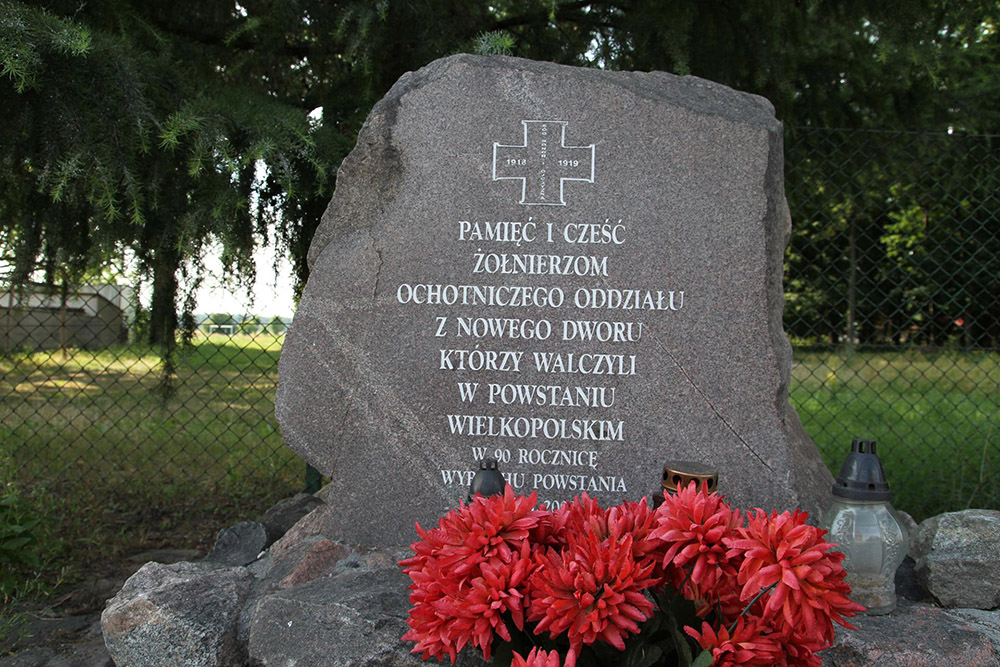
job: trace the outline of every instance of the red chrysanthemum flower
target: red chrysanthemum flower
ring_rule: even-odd
[[[630,535],[618,540],[602,539],[593,534],[573,535],[570,545],[561,551],[553,549],[538,559],[538,568],[530,579],[533,592],[528,620],[539,622],[534,630],[538,634],[548,631],[553,638],[565,632],[571,645],[566,657],[565,667],[574,667],[582,645],[602,640],[623,651],[624,647],[623,637],[639,631],[638,623],[648,620],[654,610],[653,603],[641,592],[656,582],[650,577],[652,562],[642,567],[634,560]]]
[[[655,561],[654,575],[662,563],[664,552],[664,544],[662,540],[653,537],[652,533],[657,524],[657,515],[648,505],[645,498],[637,502],[624,501],[619,505],[608,509],[607,520],[609,537],[615,541],[623,539],[625,535],[630,535],[633,541],[632,545],[634,557],[641,562],[648,558]]]
[[[521,557],[507,563],[495,558],[482,564],[480,570],[482,575],[471,580],[468,587],[463,591],[462,604],[464,609],[455,614],[456,621],[451,630],[458,636],[469,637],[469,643],[483,651],[485,659],[489,661],[494,633],[506,641],[511,641],[511,635],[503,619],[504,613],[509,613],[514,624],[519,631],[524,629],[524,594],[522,590],[531,569],[530,546],[524,542]]]
[[[694,638],[703,649],[711,652],[713,660],[712,667],[774,667],[785,664],[781,643],[774,637],[767,633],[768,628],[760,624],[758,619],[750,617],[740,617],[731,635],[725,626],[716,631],[707,623],[703,623],[701,633],[689,627],[685,627],[685,632]]]
[[[534,492],[529,496],[516,496],[508,484],[503,495],[489,497],[477,496],[467,505],[463,503],[440,519],[436,528],[426,532],[417,522],[416,529],[420,539],[410,545],[415,555],[399,562],[408,572],[419,567],[432,557],[439,566],[455,567],[455,575],[467,574],[483,561],[496,556],[508,562],[536,528],[547,511],[536,509],[537,497]]]
[[[469,529],[465,546],[487,558],[497,555],[505,561],[509,561],[511,552],[519,550],[522,543],[527,541],[531,533],[538,525],[540,518],[548,512],[537,508],[537,494],[533,493],[528,497],[516,495],[511,486],[507,484],[503,495],[486,497],[478,496],[468,505]]]
[[[511,667],[560,667],[559,653],[554,650],[548,653],[543,650],[539,650],[537,647],[532,649],[526,658],[522,657],[519,652],[514,652]]]
[[[740,598],[741,588],[737,582],[736,574],[726,574],[717,578],[713,587],[705,591],[689,582],[681,591],[685,598],[694,603],[696,615],[700,618],[705,618],[712,613],[717,613],[719,620],[728,625],[735,621],[743,612],[746,605]]]
[[[447,656],[454,662],[459,651],[469,644],[480,648],[488,660],[494,634],[509,640],[510,635],[502,617],[508,613],[517,628],[522,630],[530,569],[533,563],[529,535],[547,512],[535,509],[537,496],[517,497],[508,486],[503,496],[477,497],[467,505],[463,504],[443,517],[435,529],[425,532],[418,524],[416,528],[421,539],[411,545],[415,555],[399,562],[411,579],[409,630],[403,638],[417,643],[412,652],[439,659]]]
[[[442,660],[448,657],[453,664],[457,658],[457,653],[470,643],[472,636],[467,631],[473,620],[468,618],[463,605],[464,595],[458,591],[448,594],[439,590],[436,595],[426,594],[418,599],[411,595],[412,606],[407,621],[410,628],[401,639],[416,642],[412,653],[420,653],[425,661],[431,657]]]
[[[608,536],[608,511],[600,507],[598,501],[587,494],[583,493],[551,512],[550,516],[546,518],[542,525],[548,525],[548,533],[545,542],[551,546],[562,547],[568,544],[573,536],[587,534],[597,536],[599,540]]]
[[[785,658],[780,667],[821,667],[822,659],[814,652],[825,648],[825,643],[818,646],[814,641],[803,639],[800,633],[794,632],[789,635],[786,630],[785,635],[781,640],[782,650]]]
[[[732,553],[724,541],[732,536],[741,519],[739,511],[735,511],[716,493],[709,494],[705,485],[700,490],[693,481],[685,488],[679,488],[677,494],[667,494],[663,503],[656,510],[656,526],[651,533],[651,538],[661,540],[665,547],[662,564],[675,587],[686,581],[693,587],[695,598],[708,596],[722,578],[736,575],[736,566],[730,559]]]
[[[774,586],[762,608],[762,619],[772,621],[775,627],[789,636],[796,632],[800,645],[815,652],[833,643],[832,621],[853,629],[845,619],[864,609],[849,599],[850,586],[844,581],[845,573],[841,565],[844,555],[831,549],[832,545],[823,539],[824,531],[806,524],[807,514],[801,511],[768,514],[758,509],[749,519],[746,527],[738,530],[738,536],[727,541],[730,547],[743,553],[737,582],[742,586],[741,600],[750,600],[769,587]]]

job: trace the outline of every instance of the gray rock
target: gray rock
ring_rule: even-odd
[[[942,606],[955,608],[994,609],[1000,607],[1000,510],[967,510],[939,515],[923,521],[911,540],[910,554],[914,557],[917,576],[922,585]]]
[[[340,167],[335,194],[310,249],[310,278],[282,351],[276,411],[286,442],[332,481],[327,497],[336,510],[327,538],[369,546],[410,544],[415,520],[428,526],[465,496],[479,458],[496,455],[516,491],[556,502],[586,491],[608,506],[657,491],[665,459],[697,460],[720,470],[721,488],[736,505],[819,510],[834,480],[786,399],[792,356],[782,326],[782,261],[790,224],[783,188],[782,129],[768,101],[702,79],[655,73],[608,72],[507,58],[458,55],[403,76],[371,113],[354,150]]]
[[[34,647],[21,651],[17,651],[14,655],[0,657],[0,667],[115,667],[101,639],[94,639],[88,641],[66,645],[54,646]]]
[[[338,510],[333,506],[326,504],[322,504],[302,518],[268,549],[268,558],[272,561],[279,561],[285,558],[286,552],[297,550],[303,543],[327,538],[324,528],[328,516],[336,514]]]
[[[324,538],[316,538],[301,543],[293,550],[288,551],[280,558],[274,559],[271,567],[267,574],[268,590],[283,589],[298,586],[321,577],[329,576],[331,569],[342,559],[351,553],[350,549],[343,545]]]
[[[299,493],[291,497],[281,500],[272,507],[265,513],[260,522],[266,529],[268,546],[280,538],[302,518],[324,502],[312,494]]]
[[[861,616],[851,619],[857,630],[837,628],[837,636],[834,646],[820,653],[824,667],[868,667],[875,664],[881,667],[939,667],[952,664],[980,667],[1000,667],[1000,640],[986,633],[981,623],[932,606],[901,601],[898,609],[890,615],[874,616]]]
[[[95,624],[99,624],[99,613],[49,617],[33,613],[28,613],[16,619],[17,624],[10,637],[0,637],[0,647],[8,644],[16,648],[22,648],[50,642],[55,638],[61,638],[65,640],[86,635]]]
[[[162,564],[170,564],[187,561],[192,562],[201,558],[204,556],[204,552],[196,549],[153,549],[130,555],[126,559],[126,563],[135,564],[140,567],[149,562],[156,562]]]
[[[974,627],[990,639],[1000,652],[1000,613],[993,611],[974,609],[954,609],[947,612],[949,616],[954,618],[963,623]]]
[[[912,539],[918,528],[918,524],[909,513],[898,509],[894,509],[896,515],[899,520],[901,525],[905,530],[907,535]]]
[[[0,667],[49,667],[54,660],[60,659],[58,651],[52,647],[35,647],[18,651],[12,655],[0,656]]]
[[[256,667],[299,664],[314,667],[401,667],[427,664],[411,652],[413,645],[400,640],[407,629],[405,621],[409,608],[407,589],[409,580],[395,563],[408,553],[402,550],[384,550],[365,554],[356,554],[337,563],[328,576],[265,596],[257,603],[250,632],[249,645],[250,664]],[[485,667],[483,660],[466,650],[457,664],[467,667]]]
[[[156,667],[160,666],[213,667],[244,665],[244,654],[236,639],[236,621],[251,587],[251,576],[245,568],[182,563],[172,565],[147,564],[125,583],[124,587],[108,604],[102,616],[102,626],[108,650],[117,667]]]
[[[218,534],[212,550],[204,559],[208,562],[229,566],[245,566],[256,560],[269,543],[267,529],[261,522],[245,521],[222,529]]]

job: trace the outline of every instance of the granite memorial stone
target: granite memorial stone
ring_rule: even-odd
[[[792,355],[782,327],[782,257],[791,225],[783,190],[782,130],[768,101],[702,79],[659,73],[608,72],[507,58],[459,55],[440,60],[402,77],[370,114],[355,148],[339,170],[336,192],[310,248],[310,277],[282,352],[276,410],[286,442],[331,480],[327,534],[361,545],[405,545],[415,539],[414,520],[428,527],[465,496],[480,459],[494,457],[515,490],[554,504],[586,491],[606,505],[656,492],[666,459],[695,460],[719,469],[721,491],[739,506],[819,509],[833,481],[787,400]]]

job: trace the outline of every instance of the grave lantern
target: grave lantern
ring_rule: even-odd
[[[470,487],[468,502],[472,501],[477,493],[485,497],[493,495],[499,495],[503,494],[506,486],[506,482],[499,470],[497,461],[491,458],[487,458],[480,461],[479,469],[473,477]]]
[[[875,441],[855,439],[832,489],[834,500],[829,508],[824,522],[829,531],[828,540],[846,556],[843,565],[852,588],[852,599],[867,607],[867,614],[887,614],[896,608],[895,573],[908,551],[908,536],[890,503],[892,497],[882,464],[877,454]]]
[[[653,507],[657,507],[664,501],[664,494],[675,494],[679,485],[684,489],[693,481],[697,483],[697,488],[701,489],[706,484],[709,494],[718,490],[718,471],[711,467],[697,462],[687,461],[667,461],[663,467],[661,489],[653,495]]]

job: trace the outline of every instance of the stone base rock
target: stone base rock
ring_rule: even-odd
[[[409,581],[396,563],[409,554],[406,549],[389,549],[349,555],[331,565],[326,575],[301,585],[284,588],[261,598],[256,605],[249,637],[249,663],[255,667],[299,664],[320,665],[400,667],[426,664],[417,656],[410,653],[413,645],[399,640],[408,628],[405,621],[409,607],[407,588]],[[465,651],[457,664],[469,667],[486,665],[483,661]]]
[[[324,503],[320,498],[308,493],[300,493],[280,501],[267,511],[259,522],[264,525],[268,539],[266,544],[269,546],[284,535],[303,517]]]
[[[414,644],[400,640],[407,629],[409,581],[397,562],[411,553],[406,548],[357,549],[331,539],[331,518],[338,508],[323,503],[299,521],[249,566],[223,567],[207,561],[166,566],[151,564],[140,570],[110,602],[103,619],[106,643],[118,667],[154,667],[158,665],[249,665],[253,667],[304,665],[311,667],[412,667],[429,664],[410,652]],[[876,664],[886,667],[935,667],[952,664],[974,667],[1000,667],[1000,613],[973,609],[945,610],[922,601],[931,599],[920,588],[910,560],[897,577],[899,609],[887,616],[863,616],[853,619],[857,631],[838,628],[836,645],[820,654],[825,667],[860,667]],[[463,667],[486,667],[479,654],[467,648],[456,663]],[[59,663],[26,663],[25,667],[54,667]],[[259,531],[245,531],[256,546]]]
[[[237,621],[251,588],[253,577],[246,568],[182,562],[171,565],[148,563],[127,581],[123,588],[108,604],[102,616],[102,626],[108,650],[117,667],[175,667],[182,664],[186,667],[239,667],[245,663],[243,648],[237,640]]]
[[[944,514],[925,520],[912,537],[910,552],[915,561],[916,574],[921,584],[941,606],[952,608],[964,607],[987,610],[1000,608],[1000,510],[967,510]]]
[[[250,521],[244,521],[223,529],[218,533],[214,547],[206,557],[206,561],[225,566],[247,566],[258,558],[269,543],[266,527],[262,523]]]
[[[49,646],[29,648],[10,656],[0,657],[0,667],[116,667],[108,656],[103,641],[95,639],[89,641],[62,647],[53,647]]]
[[[400,640],[407,629],[409,581],[397,563],[409,554],[408,549],[355,550],[327,538],[324,527],[335,508],[322,504],[275,542],[262,556],[246,566],[224,567],[210,560],[166,566],[150,563],[143,567],[109,603],[102,620],[108,648],[118,667],[152,667],[158,665],[262,666],[299,664],[320,667],[399,667],[427,664],[410,652],[414,644]],[[259,545],[261,524],[247,524],[219,532],[226,553],[250,553]],[[465,667],[484,667],[484,661],[467,650],[457,663]],[[250,544],[244,547],[232,539],[242,534]]]
[[[925,604],[918,604],[902,601],[897,611],[885,616],[861,616],[851,619],[857,630],[838,629],[836,642],[834,646],[820,653],[824,667],[867,667],[873,665],[884,667],[940,667],[944,665],[961,665],[965,667],[1000,667],[1000,621],[995,614],[973,610],[945,610]]]

